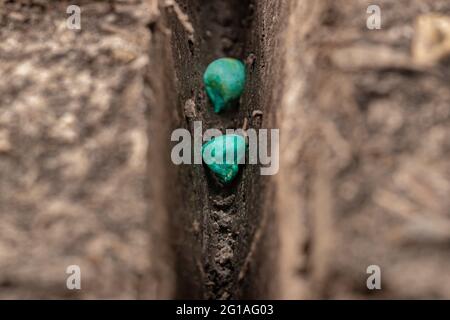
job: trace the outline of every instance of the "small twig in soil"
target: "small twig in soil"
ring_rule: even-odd
[[[255,110],[254,112],[253,110],[252,117],[254,118],[259,116],[262,117],[263,115],[263,111],[259,110]]]
[[[242,129],[245,133],[248,129],[248,118],[244,118],[244,121]]]
[[[245,65],[252,67],[253,66],[255,61],[256,61],[256,55],[252,53],[246,58],[245,63]]]
[[[166,0],[165,3],[165,7],[170,8],[173,10],[177,18],[185,30],[188,34],[188,39],[194,43],[194,37],[195,31],[192,24],[189,19],[188,15],[184,13],[177,3],[173,0]]]
[[[195,118],[196,116],[196,111],[195,109],[196,105],[194,99],[189,99],[185,102],[184,109],[185,117],[189,119],[190,120]]]

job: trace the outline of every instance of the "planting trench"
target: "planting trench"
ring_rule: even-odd
[[[448,49],[450,6],[447,0],[378,0],[383,15],[381,30],[366,29],[367,9],[372,1],[324,0],[309,1],[267,0],[179,0],[85,1],[0,0],[0,87],[0,298],[289,298],[450,298],[449,247],[450,232],[449,211],[450,103]],[[203,165],[174,165],[171,160],[170,134],[179,127],[193,131],[193,121],[202,121],[203,129],[241,128],[247,118],[249,128],[280,128],[280,172],[274,177],[260,176],[258,165],[244,165],[232,186],[222,188]],[[216,116],[203,90],[202,75],[210,61],[227,55],[247,62],[248,85],[238,107]],[[82,290],[66,290],[66,266],[76,264],[82,269]],[[76,3],[82,7],[82,31],[67,29],[67,5]],[[368,290],[366,269],[373,264],[382,268],[381,290]]]
[[[177,187],[172,190],[171,229],[176,270],[176,297],[195,298],[267,298],[392,297],[448,296],[448,287],[434,275],[439,273],[448,280],[448,252],[430,243],[444,243],[448,237],[448,222],[442,223],[448,215],[448,202],[438,182],[449,167],[441,161],[449,151],[441,140],[433,140],[435,130],[444,136],[448,129],[448,93],[444,62],[425,69],[417,65],[410,47],[421,39],[412,33],[397,32],[400,27],[421,34],[420,25],[414,24],[417,18],[429,12],[448,13],[450,9],[445,2],[427,1],[426,9],[416,0],[404,20],[403,3],[384,1],[385,18],[382,31],[373,32],[365,27],[368,1],[180,1],[178,6],[168,7],[166,23],[171,32],[171,47],[176,84],[167,95],[177,97],[172,109],[178,110],[178,119],[172,128],[185,127],[192,131],[193,121],[201,120],[204,128],[241,128],[246,117],[251,128],[280,128],[280,173],[274,177],[261,177],[257,166],[245,165],[234,183],[228,188],[219,187],[206,168],[200,165],[175,167]],[[233,56],[248,63],[248,80],[246,90],[238,108],[222,115],[214,115],[201,81],[204,70],[211,61],[222,56]],[[371,291],[366,287],[367,267],[376,264],[383,270],[383,290]],[[426,225],[421,214],[414,216],[411,212],[435,215],[432,225]],[[395,128],[386,129],[388,117],[399,119]],[[422,232],[429,232],[432,242],[420,238]],[[421,201],[419,190],[427,190],[427,200]],[[255,110],[262,110],[263,117],[251,117]],[[432,141],[436,152],[428,152],[428,141]],[[419,275],[417,285],[411,290],[410,282]],[[424,31],[436,24],[431,17]],[[410,203],[411,198],[417,203],[398,207],[398,203]],[[425,136],[431,137],[423,144],[417,142]],[[420,119],[430,119],[425,126]],[[415,234],[410,228],[423,230]],[[435,176],[427,174],[435,169]],[[445,224],[445,233],[439,228]]]
[[[219,1],[181,0],[176,3],[168,3],[166,22],[171,31],[171,48],[175,76],[177,80],[168,95],[176,95],[177,122],[174,127],[188,128],[193,135],[194,121],[201,121],[203,131],[213,128],[221,130],[242,128],[246,122],[249,128],[271,128],[274,123],[272,102],[276,94],[273,89],[276,80],[275,51],[281,12],[280,1],[259,1],[247,0]],[[241,168],[238,177],[228,186],[221,185],[203,165],[183,165],[173,169],[177,171],[176,175],[178,198],[172,205],[171,228],[176,270],[176,295],[180,298],[209,298],[220,299],[261,297],[267,295],[270,268],[267,264],[271,241],[267,236],[267,228],[270,217],[270,190],[267,185],[268,177],[260,177],[258,165],[246,165]],[[221,57],[232,57],[240,59],[247,64],[247,82],[244,95],[236,106],[221,114],[215,114],[203,86],[202,79],[203,73],[210,62]]]

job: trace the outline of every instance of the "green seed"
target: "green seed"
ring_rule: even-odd
[[[245,138],[239,135],[233,134],[229,135],[225,135],[214,138],[202,146],[202,154],[203,160],[220,181],[225,184],[230,183],[237,176],[239,169],[239,164],[245,158],[246,144]]]
[[[245,65],[240,60],[229,58],[223,58],[216,60],[209,65],[206,70],[203,78],[207,93],[214,106],[214,111],[218,113],[229,107],[230,103],[240,98],[244,90],[246,78],[246,74]]]

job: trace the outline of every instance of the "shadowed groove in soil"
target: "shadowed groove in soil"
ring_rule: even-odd
[[[268,112],[271,96],[270,92],[262,93],[268,86],[262,75],[272,59],[264,56],[263,44],[267,41],[267,37],[275,35],[275,31],[266,33],[262,19],[258,14],[279,1],[272,1],[269,6],[266,1],[242,0],[225,1],[179,0],[166,9],[166,21],[171,30],[171,46],[176,79],[176,95],[179,120],[178,127],[188,128],[193,136],[194,121],[202,121],[202,131],[212,128],[221,130],[241,128],[246,120],[251,128],[258,129],[268,124],[259,117],[251,117],[255,110]],[[178,298],[203,298],[216,299],[255,298],[266,296],[267,284],[252,279],[256,274],[266,278],[261,266],[262,255],[255,241],[260,239],[264,220],[263,215],[267,192],[256,165],[243,166],[234,182],[227,186],[221,185],[205,166],[197,165],[185,165],[176,168],[181,193],[171,217],[177,279],[176,294]],[[247,64],[247,82],[244,95],[234,108],[220,114],[214,114],[212,105],[206,95],[202,81],[203,72],[211,61],[223,57],[239,58]],[[187,113],[184,106],[191,106]]]

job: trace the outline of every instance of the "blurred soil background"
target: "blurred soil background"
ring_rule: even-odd
[[[228,299],[233,298],[450,298],[450,3],[445,0],[263,0],[259,1],[143,0],[82,1],[0,0],[0,225],[0,298],[108,298],[133,299],[190,298]],[[174,166],[170,159],[171,133],[176,127],[191,129],[194,120],[202,121],[205,128],[239,128],[246,120],[251,128],[280,128],[280,173],[271,177],[259,176],[259,167],[246,165],[235,184],[223,190],[217,186],[203,166]],[[239,108],[221,118],[212,113],[201,83],[201,74],[210,61],[226,54],[247,61],[248,86]],[[73,264],[81,266],[82,290],[66,289],[66,267]],[[366,26],[368,5],[380,5],[383,28],[370,31]],[[381,266],[382,290],[368,290],[366,268],[371,265]],[[68,5],[81,6],[81,30],[67,29]]]

